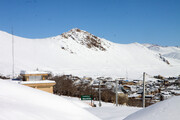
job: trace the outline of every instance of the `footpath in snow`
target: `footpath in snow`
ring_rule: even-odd
[[[94,101],[94,105],[95,103],[97,107],[91,107],[87,104],[91,102],[92,101],[82,101],[78,98],[63,96],[63,98],[67,99],[74,103],[74,104],[78,105],[83,108],[85,109],[96,116],[103,120],[122,120],[128,116],[129,115],[137,111],[142,109],[143,108],[134,107],[124,106],[120,106],[116,107],[115,104],[111,103],[101,102],[102,103],[102,107],[99,107],[98,104],[99,102],[98,101]],[[86,106],[85,103],[82,107],[82,102],[86,103]]]

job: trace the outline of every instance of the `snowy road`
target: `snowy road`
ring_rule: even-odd
[[[106,107],[91,108],[86,108],[86,110],[87,110],[96,116],[103,120],[123,120],[125,118],[129,115],[141,109],[141,108],[132,107],[122,106],[117,107],[113,106],[104,106]]]
[[[86,104],[82,106],[82,103],[90,103],[90,101],[81,101],[80,99],[72,97],[62,96],[64,98],[69,100],[75,104],[85,109],[94,115],[103,120],[122,120],[128,116],[129,115],[137,111],[142,109],[143,108],[134,107],[124,106],[120,106],[116,107],[115,104],[102,102],[102,107],[98,107],[98,105],[98,101],[94,101],[94,105],[95,103],[97,106],[97,107],[90,107],[90,106]]]

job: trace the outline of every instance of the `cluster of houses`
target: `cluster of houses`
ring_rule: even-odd
[[[175,96],[180,95],[180,77],[172,77],[174,78],[169,78],[157,79],[149,80],[145,82],[145,99],[151,101],[149,102],[153,103],[167,99],[173,96]],[[118,91],[119,94],[123,94],[127,96],[128,98],[141,99],[142,99],[143,91],[143,84],[142,80],[121,80],[123,79],[119,80]],[[115,82],[109,81],[105,79],[102,82],[102,84],[104,84],[108,87],[106,88],[111,88],[111,89],[115,88]]]
[[[145,83],[145,99],[148,100],[153,103],[167,99],[171,97],[171,96],[175,96],[180,95],[180,76],[178,77],[171,77],[167,78],[161,77],[155,78],[152,80],[147,80]],[[37,71],[36,71],[31,72],[23,71],[20,72],[21,80],[17,83],[24,85],[34,88],[38,89],[51,93],[53,93],[53,87],[56,83],[54,82],[56,81],[48,80],[49,72]],[[119,95],[124,95],[129,98],[140,99],[142,99],[143,89],[143,84],[142,80],[126,80],[122,78],[116,80],[118,80],[118,91]],[[74,84],[78,84],[82,83],[84,84],[88,84],[94,87],[95,88],[101,87],[101,90],[107,89],[111,90],[115,92],[116,85],[115,80],[111,79],[113,78],[107,77],[108,78],[101,77],[94,79],[87,77],[80,78],[75,76],[68,76],[69,77],[74,81]]]
[[[179,77],[175,77],[163,78],[165,77],[159,78],[152,78],[152,80],[147,80],[145,83],[145,99],[153,104],[154,103],[170,98],[170,97],[180,95],[180,75]],[[126,80],[122,78],[119,78],[118,81],[118,91],[119,95],[127,96],[128,98],[141,99],[142,99],[143,91],[143,81],[141,80]],[[76,84],[80,82],[85,82],[83,83],[88,84],[94,87],[94,88],[98,88],[100,83],[101,90],[108,89],[112,90],[112,91],[116,92],[116,85],[115,80],[109,77],[107,78],[101,77],[94,79],[85,77],[80,79],[81,78],[75,77],[74,82],[75,80]]]

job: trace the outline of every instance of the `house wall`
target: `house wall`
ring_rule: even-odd
[[[123,88],[127,90],[131,90],[131,88],[127,86],[123,86]]]
[[[26,86],[27,86],[38,89],[44,91],[51,93],[53,93],[53,85],[54,87],[55,83],[41,83],[37,84],[33,83],[35,84],[22,84]]]
[[[132,82],[128,82],[124,81],[123,80],[122,85],[136,85],[136,83]]]
[[[37,86],[37,90],[38,89],[51,93],[53,93],[53,86]]]

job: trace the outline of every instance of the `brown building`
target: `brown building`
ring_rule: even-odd
[[[49,74],[48,72],[35,71],[29,72],[25,71],[21,71],[20,75],[22,76],[22,80],[25,81],[33,81],[46,80]]]
[[[49,74],[48,72],[34,71],[33,72],[21,71],[20,75],[22,76],[22,80],[24,80],[20,83],[23,85],[24,85],[34,88],[38,89],[51,93],[53,93],[53,86],[56,84],[55,81],[46,80]]]

